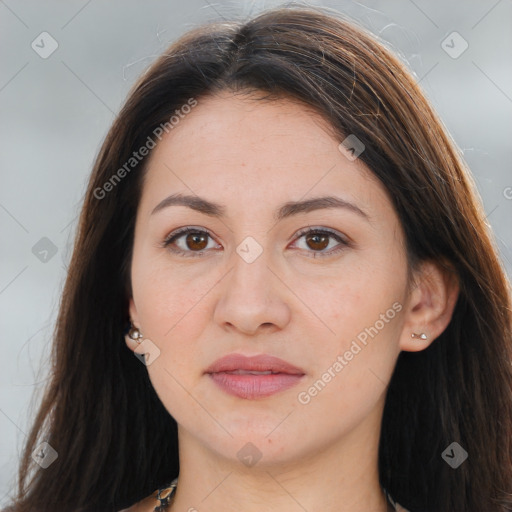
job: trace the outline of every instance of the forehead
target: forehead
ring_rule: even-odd
[[[224,92],[200,100],[191,112],[182,118],[152,151],[148,164],[141,207],[148,210],[169,193],[197,194],[227,205],[237,203],[247,209],[251,203],[258,203],[260,210],[289,200],[321,195],[334,194],[357,200],[362,208],[391,208],[385,188],[360,159],[350,160],[339,149],[340,140],[334,135],[332,127],[318,114],[298,102],[286,99],[268,101],[254,95],[250,96]]]

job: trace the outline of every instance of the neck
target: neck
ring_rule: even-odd
[[[170,511],[186,510],[192,512],[238,512],[242,504],[244,512],[259,512],[263,509],[267,512],[286,510],[292,512],[387,512],[391,509],[379,484],[378,469],[378,452],[379,430],[374,428],[364,429],[363,424],[334,444],[330,444],[323,450],[316,450],[312,453],[299,455],[296,459],[278,463],[261,460],[250,468],[237,460],[229,459],[213,452],[184,430],[179,430],[180,460],[180,470],[179,481]]]

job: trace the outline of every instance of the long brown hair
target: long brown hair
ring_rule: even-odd
[[[415,81],[403,64],[363,29],[326,9],[291,6],[268,10],[250,20],[206,24],[186,34],[164,52],[133,87],[99,152],[87,189],[55,331],[50,382],[28,438],[20,466],[18,495],[12,508],[18,512],[61,510],[76,511],[112,511],[128,506],[179,475],[176,424],[157,397],[145,368],[125,346],[123,336],[127,318],[134,225],[147,158],[117,180],[112,178],[157,129],[193,97],[197,101],[218,90],[264,91],[267,99],[286,97],[298,100],[327,119],[340,140],[353,133],[366,147],[360,158],[387,188],[405,232],[409,268],[424,260],[438,261],[455,272],[461,289],[450,325],[425,351],[400,354],[387,392],[379,451],[380,482],[395,500],[413,512],[500,512],[512,510],[512,354],[510,286],[472,178],[459,153]],[[42,470],[32,461],[31,452],[42,441],[47,441],[58,453],[57,461]],[[468,452],[468,460],[454,470],[440,455],[454,441]]]

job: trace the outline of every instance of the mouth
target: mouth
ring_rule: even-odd
[[[295,386],[305,374],[303,370],[281,359],[268,355],[263,355],[248,357],[241,354],[230,354],[214,362],[205,372],[220,389],[230,395],[245,399],[256,399],[265,398]]]

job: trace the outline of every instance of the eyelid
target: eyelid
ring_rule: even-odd
[[[299,239],[310,233],[317,233],[326,234],[338,241],[341,247],[326,252],[320,251],[305,251],[312,254],[314,258],[319,257],[327,257],[335,254],[348,247],[353,247],[354,244],[350,238],[344,234],[330,228],[318,226],[308,226],[301,229],[292,236],[292,239]],[[207,235],[216,242],[215,237],[205,228],[193,226],[184,226],[186,227],[178,228],[166,236],[162,243],[158,244],[159,247],[165,248],[176,254],[179,254],[188,257],[200,256],[209,250],[205,249],[199,251],[187,251],[177,248],[170,249],[169,246],[171,242],[190,232],[195,233],[203,233]]]
[[[186,234],[191,233],[203,233],[207,235],[212,239],[215,240],[212,234],[206,229],[201,227],[191,226],[184,226],[173,231],[165,237],[162,243],[158,244],[159,247],[167,249],[176,254],[181,255],[188,257],[189,256],[193,257],[195,256],[199,256],[205,253],[207,249],[200,251],[185,251],[181,249],[177,248],[171,249],[169,246],[172,241],[177,239]]]
[[[307,257],[316,258],[327,258],[335,255],[349,248],[355,247],[353,241],[346,235],[330,228],[318,226],[309,226],[298,231],[294,236],[297,240],[310,233],[317,233],[326,234],[338,241],[339,246],[331,249],[328,251],[306,251]]]
[[[352,243],[351,239],[347,236],[342,233],[337,231],[330,228],[318,226],[308,226],[303,228],[296,233],[293,237],[299,237],[309,233],[314,232],[326,233],[331,235],[335,238],[337,238],[344,243],[348,244],[347,245]]]
[[[171,240],[181,235],[186,234],[190,232],[198,232],[205,233],[213,239],[214,239],[213,235],[205,228],[197,226],[185,226],[181,228],[174,230],[164,238],[164,242],[162,243],[167,243]]]

